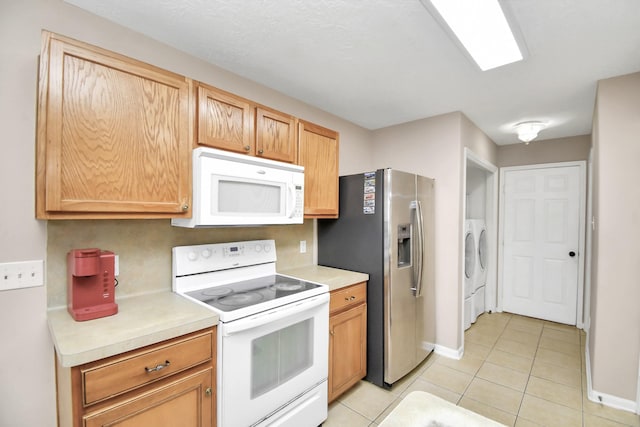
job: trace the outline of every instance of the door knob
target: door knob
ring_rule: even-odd
[[[570,258],[571,257],[575,257],[576,253],[577,252],[571,251],[569,253]]]

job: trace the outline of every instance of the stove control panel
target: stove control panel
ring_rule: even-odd
[[[173,277],[244,267],[276,261],[276,249],[274,240],[258,240],[251,241],[210,244],[174,247],[172,251],[173,267]]]

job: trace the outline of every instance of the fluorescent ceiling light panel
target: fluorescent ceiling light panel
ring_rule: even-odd
[[[497,0],[429,0],[481,69],[484,71],[507,64],[522,60],[523,56],[507,21],[500,5]]]

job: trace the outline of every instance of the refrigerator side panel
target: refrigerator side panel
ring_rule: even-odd
[[[417,309],[418,327],[416,331],[416,339],[418,344],[417,351],[418,364],[435,348],[435,262],[434,249],[435,245],[434,206],[434,179],[417,176],[417,199],[421,205],[424,234],[423,232],[424,243],[423,258],[422,291],[417,303]]]
[[[411,208],[417,194],[415,185],[416,175],[394,170],[387,170],[385,181],[385,214],[385,242],[389,256],[389,273],[384,283],[385,299],[385,383],[392,384],[416,367],[416,299],[412,290],[414,284],[415,252],[417,241],[417,228],[414,223],[415,209]]]
[[[370,274],[367,288],[367,380],[379,386],[383,386],[384,353],[383,284],[384,269],[383,238],[383,171],[378,169],[373,176],[368,177],[362,174],[339,177],[339,199],[340,207],[339,218],[334,220],[318,219],[318,264],[327,266]]]

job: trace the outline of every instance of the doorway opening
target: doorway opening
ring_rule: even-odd
[[[464,330],[468,329],[483,313],[496,311],[497,307],[496,291],[497,287],[497,246],[498,224],[498,168],[494,165],[479,157],[466,147],[464,153],[464,189],[463,212],[464,217],[461,247],[463,260],[462,265],[462,276],[464,280],[462,291],[462,311],[461,333],[464,338]]]

